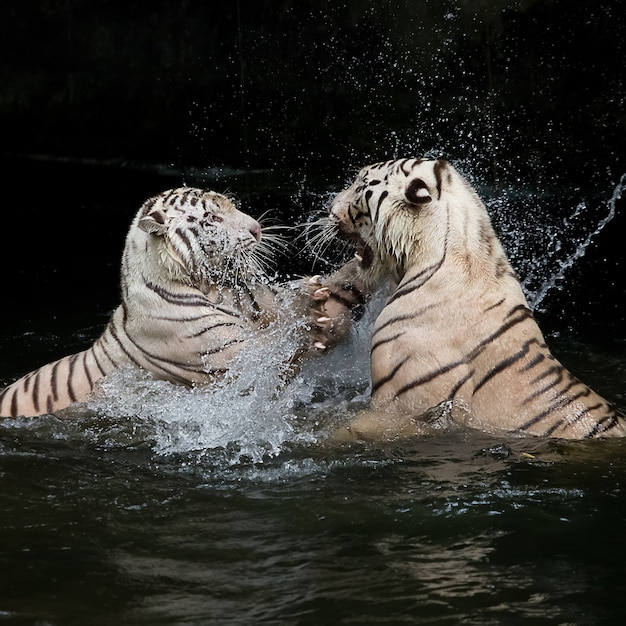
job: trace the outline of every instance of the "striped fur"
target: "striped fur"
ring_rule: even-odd
[[[486,209],[471,186],[449,163],[443,160],[403,159],[365,167],[352,185],[333,200],[330,217],[342,237],[355,240],[362,268],[373,284],[390,277],[396,285],[375,324],[371,346],[371,413],[357,418],[351,427],[352,435],[368,438],[386,437],[420,430],[416,417],[445,402],[455,420],[489,431],[505,430],[541,436],[577,439],[626,435],[626,421],[621,412],[581,382],[553,357],[526,301],[517,278],[493,230]]]
[[[229,199],[217,193],[190,188],[179,188],[162,193],[144,202],[131,225],[122,258],[121,277],[122,304],[116,309],[101,336],[86,350],[46,365],[22,377],[0,393],[0,417],[32,416],[59,411],[76,402],[85,402],[100,378],[122,365],[131,364],[151,372],[155,377],[190,386],[209,384],[222,376],[231,360],[249,338],[268,325],[281,307],[301,305],[306,313],[309,302],[323,321],[313,325],[313,339],[326,345],[334,342],[350,327],[345,322],[347,307],[328,298],[331,292],[316,279],[307,284],[307,289],[288,289],[267,284],[260,261],[271,252],[267,247],[276,237],[268,236],[261,243],[261,226],[256,220],[236,209]],[[336,286],[340,295],[342,275],[339,271]]]

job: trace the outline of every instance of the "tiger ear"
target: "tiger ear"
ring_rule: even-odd
[[[409,181],[405,189],[405,198],[410,204],[417,205],[422,205],[432,201],[431,195],[427,185],[421,178],[417,177]]]
[[[167,228],[165,224],[166,220],[166,217],[163,211],[156,209],[147,214],[138,221],[138,227],[145,232],[157,235],[158,236],[162,236],[167,232]]]

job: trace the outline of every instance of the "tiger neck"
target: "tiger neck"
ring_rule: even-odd
[[[256,281],[249,283],[240,283],[236,285],[203,285],[198,289],[207,299],[214,306],[226,307],[234,310],[261,327],[265,326],[276,318],[275,303],[276,291],[267,285]]]
[[[162,310],[164,303],[194,303],[194,306],[203,306],[220,309],[222,311],[250,321],[255,326],[264,326],[272,320],[275,314],[272,304],[274,300],[272,289],[260,281],[255,279],[235,284],[207,280],[195,283],[186,275],[172,271],[161,263],[134,263],[132,259],[127,259],[122,275],[122,298],[125,307],[132,320],[145,320]]]
[[[415,289],[423,289],[435,295],[454,294],[459,302],[486,298],[490,299],[493,294],[505,295],[508,301],[528,306],[517,277],[497,239],[490,240],[489,246],[468,247],[465,242],[452,237],[427,251],[422,249],[417,250],[407,259],[405,267],[399,264],[396,269],[398,290],[404,290],[410,285]]]

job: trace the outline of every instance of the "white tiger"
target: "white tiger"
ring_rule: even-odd
[[[430,431],[429,421],[424,417],[433,407],[448,407],[453,419],[484,430],[504,430],[543,436],[570,438],[620,437],[626,435],[626,417],[615,407],[575,378],[551,353],[527,303],[518,280],[491,225],[486,208],[470,185],[446,160],[404,159],[378,163],[362,169],[351,186],[336,196],[330,210],[331,222],[340,235],[355,242],[363,274],[373,284],[390,277],[396,285],[375,323],[371,345],[371,410],[361,414],[337,437],[388,438]]]
[[[304,323],[300,354],[293,355],[296,360],[305,352],[333,345],[347,333],[350,326],[350,308],[359,302],[361,292],[350,283],[354,268],[348,265],[323,286],[318,276],[304,281],[296,290],[268,284],[261,262],[272,252],[271,244],[278,242],[275,234],[263,238],[260,223],[237,209],[227,197],[214,192],[191,188],[176,188],[160,194],[144,202],[130,226],[121,263],[122,304],[115,310],[103,333],[90,348],[48,364],[24,376],[0,392],[0,417],[33,416],[56,412],[89,397],[97,381],[111,371],[125,364],[132,364],[151,372],[155,377],[190,386],[212,384],[226,372],[232,359],[247,341],[255,340],[274,318],[280,307],[292,307],[295,315],[310,315],[310,324]]]

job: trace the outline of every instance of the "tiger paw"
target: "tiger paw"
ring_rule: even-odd
[[[335,345],[349,334],[351,326],[351,314],[350,307],[340,298],[333,294],[330,288],[324,284],[321,276],[317,275],[304,280],[304,285],[309,297],[309,303],[308,307],[312,322],[311,333],[311,345],[315,350],[322,351]]]
[[[371,295],[371,288],[367,282],[367,276],[362,273],[357,261],[351,260],[325,279],[318,275],[303,279],[302,284],[307,295],[308,310],[313,322],[311,338],[311,344],[315,350],[322,350],[334,346],[347,336],[350,332],[353,319],[358,319]]]

